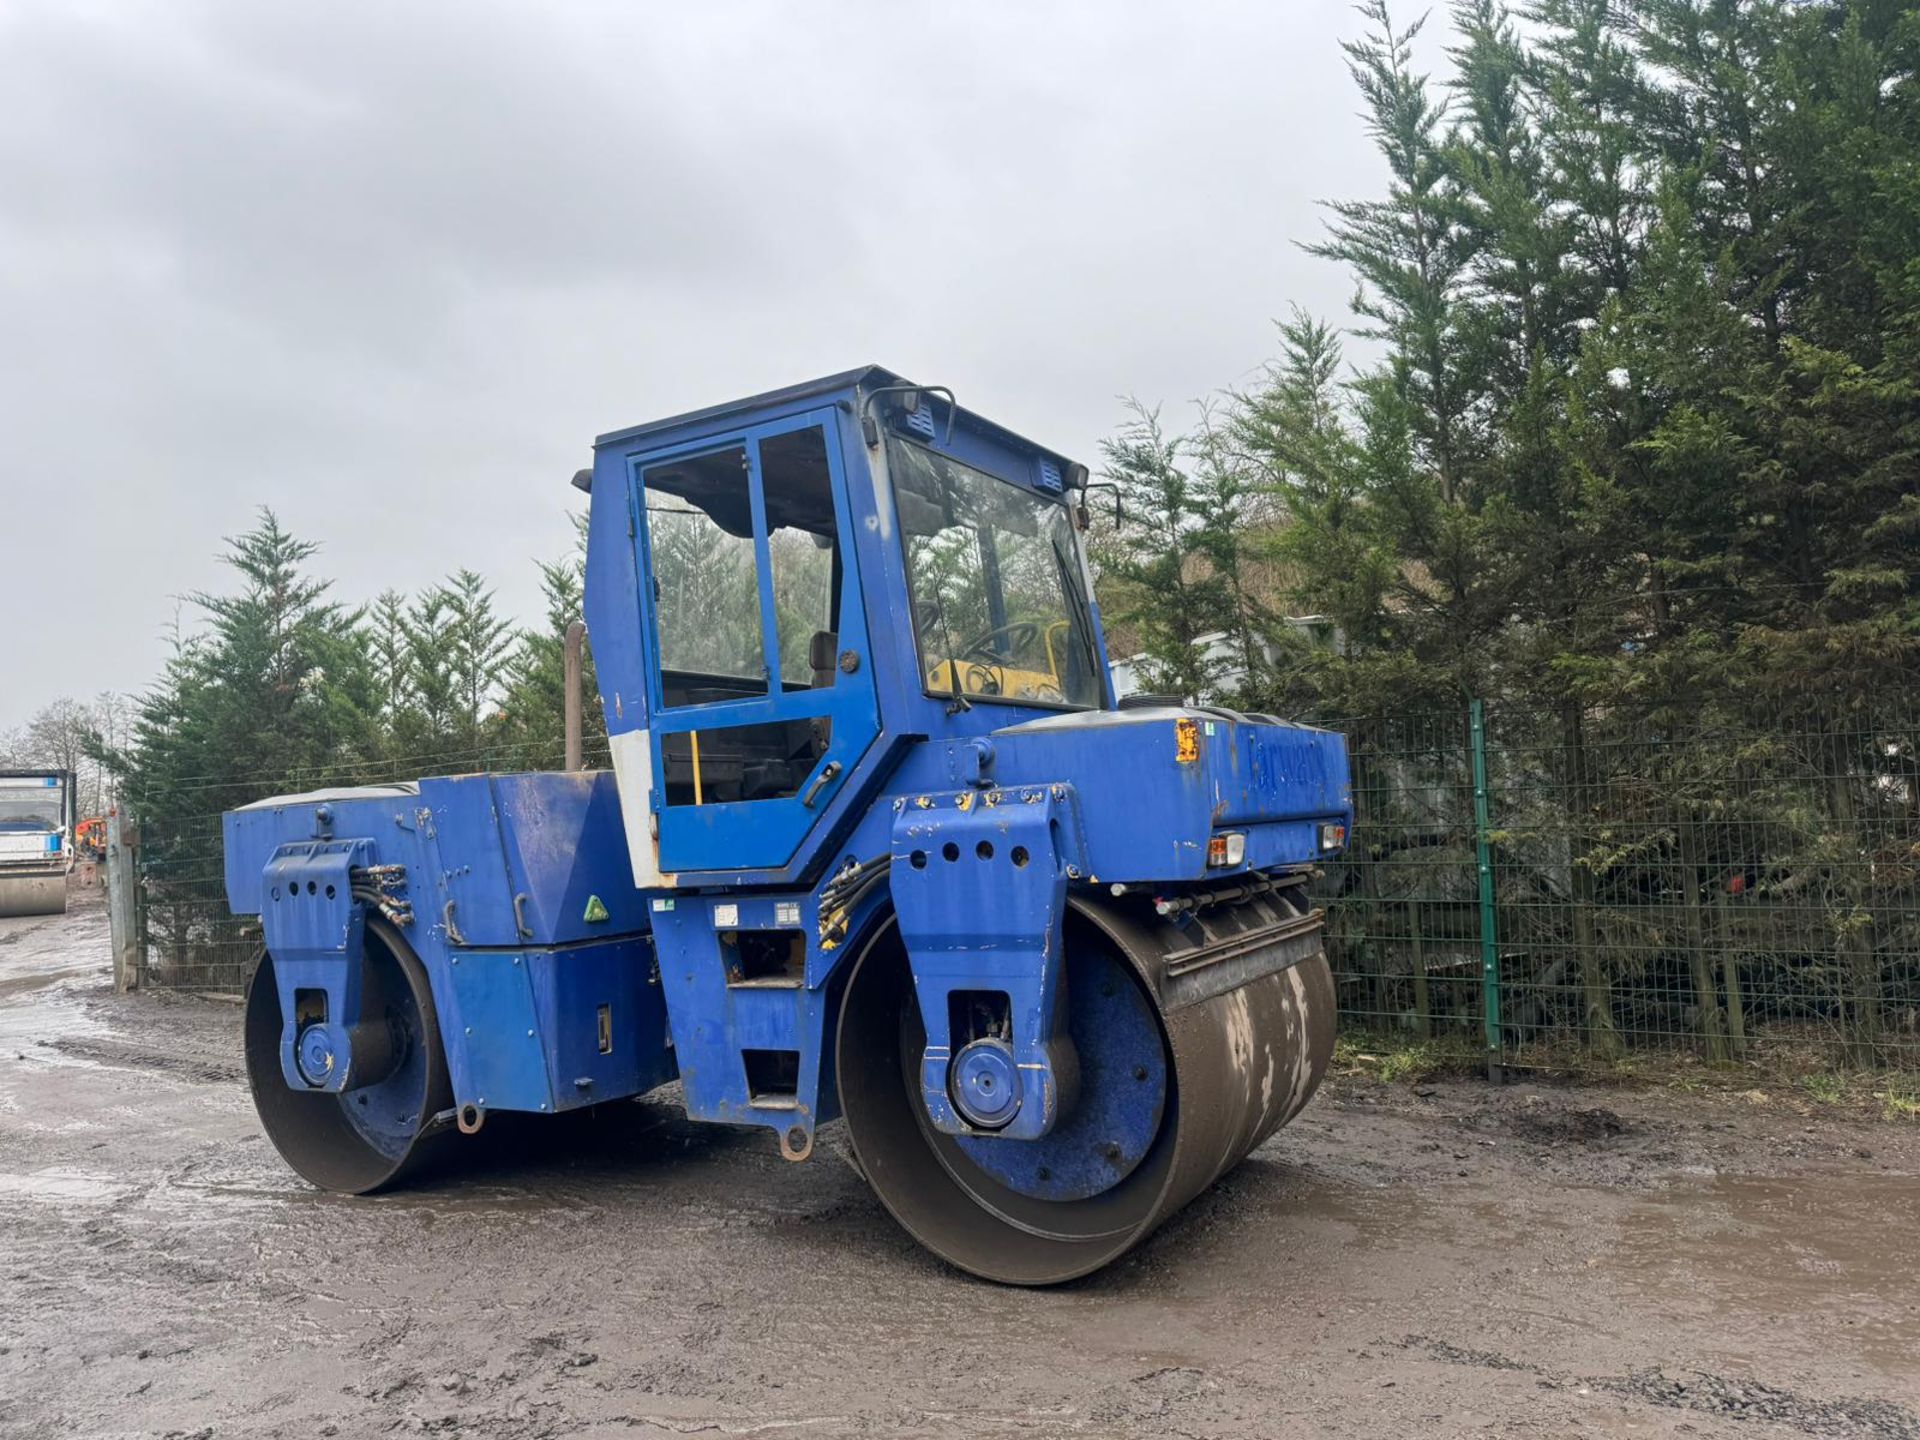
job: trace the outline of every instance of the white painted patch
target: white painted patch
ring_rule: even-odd
[[[651,823],[651,756],[649,731],[642,729],[609,736],[610,745],[628,850],[636,887],[645,890],[673,888],[674,879],[660,869],[657,839],[653,837]]]
[[[1288,1112],[1295,1112],[1304,1102],[1311,1079],[1311,1061],[1309,1039],[1311,1032],[1310,1002],[1305,984],[1297,964],[1287,971],[1299,1020],[1298,1033],[1293,1047],[1294,1069],[1289,1095]]]
[[[1250,1097],[1255,1046],[1254,1024],[1251,1012],[1250,998],[1244,987],[1229,993],[1223,1019],[1229,1059],[1234,1071],[1248,1087]]]
[[[868,449],[867,455],[874,496],[874,511],[869,520],[870,525],[876,522],[882,540],[891,539],[894,527],[893,495],[884,450],[882,446],[879,450]]]

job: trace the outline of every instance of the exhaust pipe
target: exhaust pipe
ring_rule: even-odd
[[[582,769],[582,715],[581,688],[583,681],[583,645],[586,629],[584,622],[577,619],[568,624],[565,632],[563,669],[565,693],[564,708],[565,747],[563,768],[570,773]]]

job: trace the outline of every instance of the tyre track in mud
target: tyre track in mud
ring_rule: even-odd
[[[1847,1397],[1830,1400],[1812,1399],[1753,1380],[1696,1372],[1673,1377],[1657,1366],[1625,1375],[1567,1375],[1488,1352],[1469,1350],[1425,1336],[1408,1336],[1398,1343],[1405,1349],[1421,1351],[1444,1363],[1534,1375],[1543,1386],[1564,1391],[1609,1393],[1670,1409],[1775,1424],[1801,1434],[1844,1440],[1920,1440],[1920,1412],[1884,1400]]]

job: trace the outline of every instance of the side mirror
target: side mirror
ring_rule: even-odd
[[[1081,487],[1081,500],[1079,508],[1082,517],[1078,525],[1083,531],[1091,524],[1087,499],[1093,489],[1103,489],[1113,491],[1113,516],[1115,528],[1119,529],[1125,525],[1127,518],[1124,508],[1122,493],[1119,486],[1110,482],[1088,483]]]

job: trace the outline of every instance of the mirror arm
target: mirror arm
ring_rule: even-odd
[[[952,389],[942,385],[920,385],[908,383],[900,383],[876,387],[865,394],[860,412],[863,435],[869,448],[877,447],[880,439],[879,425],[872,412],[873,402],[881,396],[889,394],[944,395],[949,408],[945,442],[950,448],[952,441],[957,405]]]

